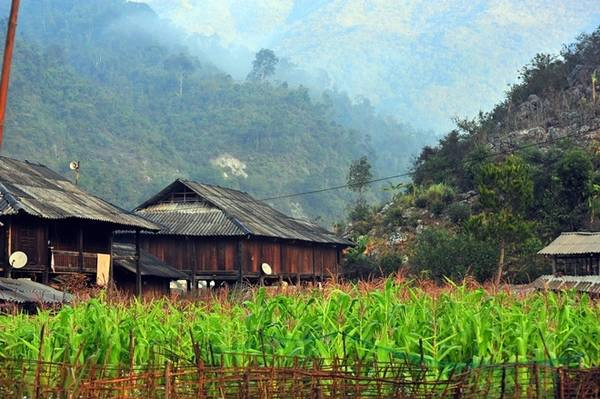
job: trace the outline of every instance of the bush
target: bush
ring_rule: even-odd
[[[448,185],[443,183],[429,185],[428,187],[420,192],[415,199],[415,206],[422,208],[426,208],[435,214],[439,214],[442,212],[446,205],[450,204],[454,199],[455,193],[454,189]]]
[[[416,207],[423,209],[424,209],[427,207],[428,203],[427,198],[424,196],[420,196],[416,197],[414,202]]]
[[[398,271],[402,265],[404,261],[404,256],[399,253],[394,252],[392,253],[388,253],[381,256],[379,260],[379,267],[382,275],[385,276],[389,275]]]
[[[435,215],[439,215],[444,211],[445,205],[444,203],[440,201],[435,201],[437,202],[434,202],[428,206],[428,210],[434,214]]]
[[[481,282],[492,279],[497,265],[497,245],[485,240],[480,240],[466,234],[458,234],[442,228],[430,228],[424,230],[418,237],[414,249],[414,254],[410,262],[413,272],[420,275],[425,274],[438,281],[442,280],[446,277],[457,281],[471,275]]]
[[[458,224],[468,219],[471,215],[471,211],[470,206],[464,203],[453,203],[448,207],[447,212],[449,218],[453,223]]]

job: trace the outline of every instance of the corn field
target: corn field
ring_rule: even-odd
[[[455,387],[475,370],[499,370],[508,365],[525,365],[502,375],[499,371],[489,371],[490,381],[502,382],[504,390],[514,392],[520,385],[556,391],[556,370],[590,370],[600,365],[600,303],[576,294],[535,293],[521,296],[465,286],[427,289],[388,280],[380,284],[350,286],[332,285],[322,288],[283,292],[264,289],[219,293],[203,300],[108,301],[104,298],[93,299],[54,311],[43,311],[36,315],[8,314],[0,316],[0,362],[4,363],[5,380],[29,381],[31,386],[46,374],[48,381],[66,380],[84,387],[92,381],[122,381],[123,376],[141,382],[157,369],[156,381],[161,380],[168,363],[172,372],[196,375],[199,367],[213,372],[217,384],[227,369],[237,376],[270,370],[275,374],[298,370],[337,375],[343,381],[353,378],[433,384],[442,381]],[[322,376],[328,390],[333,382]],[[382,386],[365,384],[376,390]],[[391,393],[397,384],[390,383]]]

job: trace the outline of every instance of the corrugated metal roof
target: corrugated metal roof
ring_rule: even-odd
[[[157,226],[148,221],[92,195],[85,192],[60,175],[45,166],[24,161],[20,161],[5,157],[0,157],[0,215],[12,215],[23,212],[33,216],[49,219],[77,218],[111,223],[125,227],[152,230],[158,230]]]
[[[229,222],[222,229],[232,233],[228,235],[251,235],[312,242],[344,245],[351,246],[353,243],[309,222],[300,222],[276,210],[265,203],[254,199],[247,193],[218,186],[209,185],[187,180],[176,180],[176,181],[136,209],[137,213],[147,218],[152,211],[152,207],[159,205],[163,198],[180,184],[195,192],[206,203],[200,202],[195,203],[199,213],[206,212],[207,203],[213,209],[219,209]],[[209,236],[205,232],[212,229],[219,232],[220,226],[209,227],[209,223],[200,225],[198,229],[188,229],[187,235]],[[168,226],[171,231],[185,223],[185,216],[172,225],[165,216],[160,224]],[[223,223],[224,219],[220,217],[214,224]],[[237,231],[234,231],[233,226],[237,227]]]
[[[600,254],[600,233],[596,232],[564,232],[547,246],[537,253],[541,255],[570,255],[593,254]]]
[[[544,275],[535,280],[531,285],[537,289],[557,291],[560,290],[575,290],[580,292],[584,292],[597,295],[600,295],[600,276],[595,276],[591,275],[587,276],[562,276]]]
[[[176,280],[183,279],[187,279],[187,275],[181,272],[170,265],[161,261],[146,251],[142,249],[140,251],[140,269],[142,276],[149,276],[166,278]],[[114,263],[115,267],[121,267],[132,273],[136,273],[135,251],[135,247],[133,244],[121,243],[113,243]]]
[[[69,303],[73,298],[70,294],[59,291],[49,286],[26,279],[18,279],[0,278],[0,301],[19,303],[35,303],[56,304]]]
[[[159,234],[178,235],[224,236],[239,236],[245,234],[244,230],[228,219],[224,212],[217,208],[205,206],[203,203],[172,203],[168,204],[160,204],[152,205],[137,212],[138,215],[143,217],[162,227]]]

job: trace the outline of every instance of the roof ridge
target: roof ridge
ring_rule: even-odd
[[[191,189],[198,195],[200,196],[206,201],[222,211],[226,218],[236,225],[243,231],[247,234],[253,234],[253,231],[248,228],[245,224],[236,217],[230,214],[230,212],[222,206],[207,198],[205,194],[198,192],[198,190],[192,186],[186,184],[187,187]],[[192,181],[191,183],[197,184],[203,186],[207,186],[212,188],[216,187],[224,189],[227,189],[219,186],[206,185]],[[235,198],[227,198],[233,201]],[[245,193],[244,194],[249,196],[249,194]],[[231,188],[226,190],[232,190]]]

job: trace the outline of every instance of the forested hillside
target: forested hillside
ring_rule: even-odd
[[[441,139],[437,146],[424,148],[414,164],[412,184],[397,186],[394,200],[353,222],[351,229],[362,245],[351,254],[348,269],[352,273],[367,273],[396,270],[401,263],[415,273],[440,279],[446,276],[458,279],[471,275],[480,280],[501,279],[516,282],[528,281],[542,273],[548,265],[535,253],[563,231],[598,230],[600,209],[600,28],[590,34],[584,34],[557,55],[539,54],[521,70],[519,81],[510,87],[504,100],[487,113],[481,113],[475,120],[458,120],[456,129]]]
[[[343,183],[350,161],[368,154],[378,170],[407,168],[410,157],[428,138],[420,132],[391,120],[377,116],[367,102],[352,103],[344,93],[331,92],[318,96],[309,94],[308,90],[271,79],[236,81],[184,47],[181,33],[158,18],[148,6],[123,0],[66,0],[62,1],[36,0],[22,4],[9,100],[4,155],[41,162],[67,175],[69,160],[81,160],[81,184],[89,190],[129,209],[178,176],[247,190],[259,198]],[[278,207],[299,216],[323,216],[326,221],[339,219],[347,204],[347,192],[329,192],[316,197],[309,196],[273,203]],[[3,3],[1,11],[7,14],[7,5]],[[376,147],[387,149],[379,155]]]

